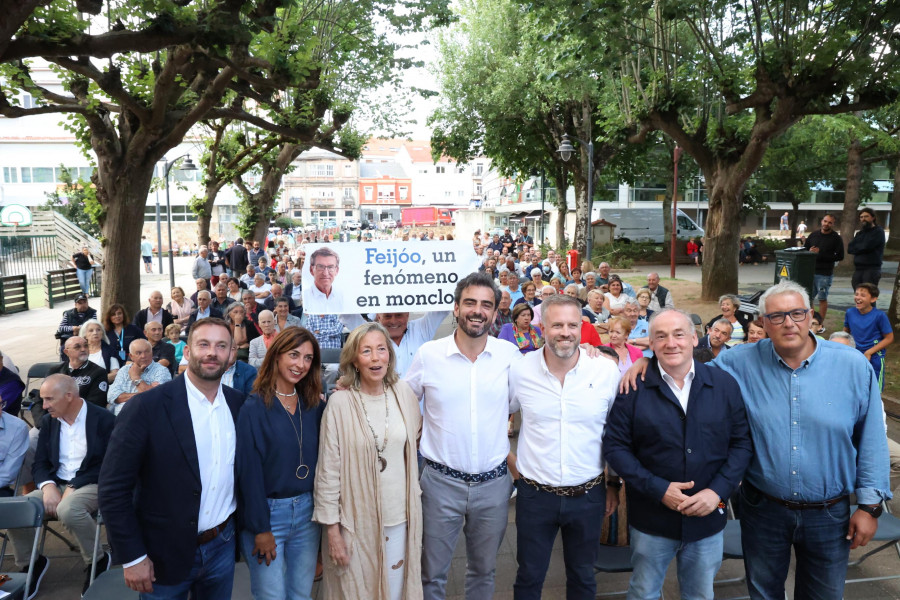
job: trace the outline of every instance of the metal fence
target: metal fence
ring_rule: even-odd
[[[0,276],[20,275],[25,274],[29,284],[42,284],[46,271],[59,269],[60,265],[57,251],[56,236],[50,235],[32,235],[10,236],[0,236]]]

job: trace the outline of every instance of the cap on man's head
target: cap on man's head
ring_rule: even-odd
[[[80,295],[76,296],[74,300],[76,303],[82,301],[87,301],[88,297],[84,294],[78,294]]]

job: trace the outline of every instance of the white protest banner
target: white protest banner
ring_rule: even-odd
[[[477,270],[481,262],[469,241],[380,241],[371,243],[357,243],[305,244],[306,260],[302,269],[303,304],[304,312],[310,314],[331,314],[397,312],[427,312],[452,309],[456,283],[465,276]]]

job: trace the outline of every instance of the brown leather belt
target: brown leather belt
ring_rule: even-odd
[[[848,498],[848,494],[819,502],[806,503],[786,500],[772,496],[745,482],[741,485],[746,485],[751,489],[756,491],[768,500],[792,510],[822,509],[830,507]]]
[[[222,523],[210,529],[204,531],[198,534],[197,539],[198,545],[203,545],[215,539],[225,528],[233,516],[229,515]]]
[[[584,495],[591,489],[604,481],[604,474],[602,473],[591,480],[579,485],[573,486],[569,486],[555,487],[532,480],[520,475],[520,480],[525,483],[540,490],[560,496],[565,497],[579,497]]]

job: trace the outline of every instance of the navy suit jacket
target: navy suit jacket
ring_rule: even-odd
[[[85,424],[85,432],[87,444],[87,452],[76,474],[68,483],[77,489],[86,485],[98,483],[101,467],[115,422],[115,417],[106,409],[85,401],[87,408]],[[57,472],[59,468],[60,434],[61,427],[58,419],[45,414],[42,419],[32,472],[36,484],[57,479]]]
[[[687,517],[663,505],[661,501],[671,482],[694,482],[694,488],[682,492],[689,496],[709,487],[725,501],[740,482],[752,456],[750,432],[740,388],[734,378],[723,370],[694,361],[695,377],[692,383],[686,412],[660,374],[657,361],[654,357],[648,366],[644,382],[638,381],[636,390],[618,397],[609,412],[603,438],[603,454],[608,463],[625,481],[629,524],[644,533],[691,543],[712,535],[725,528],[726,514],[716,509],[704,517]]]
[[[99,496],[100,509],[106,523],[115,563],[129,563],[147,554],[153,562],[157,583],[170,586],[188,578],[196,552],[201,494],[199,462],[184,377],[179,377],[132,398],[119,414],[100,475]],[[223,393],[236,425],[239,409],[245,397],[238,391],[223,385]]]
[[[232,387],[246,395],[250,395],[253,386],[257,377],[257,369],[245,362],[238,360],[235,364],[235,372]]]

